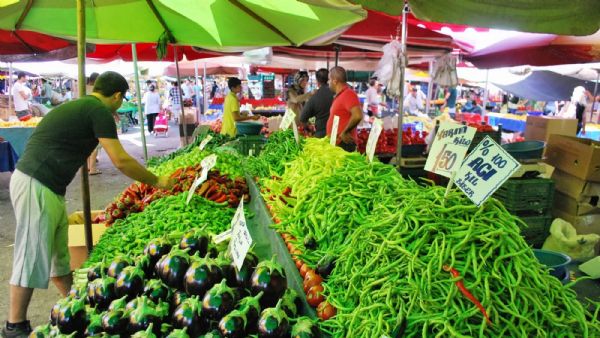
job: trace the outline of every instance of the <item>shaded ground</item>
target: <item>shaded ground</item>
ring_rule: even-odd
[[[9,185],[11,173],[0,173],[0,272],[0,320],[3,325],[8,311],[8,283],[12,269],[13,250],[12,245],[14,238],[15,223],[14,214],[10,201],[9,192]],[[103,171],[101,175],[90,176],[91,205],[92,209],[102,209],[119,193],[133,181],[122,174],[112,165],[105,152],[101,151],[99,157],[98,170]],[[48,290],[35,290],[29,310],[29,318],[34,326],[47,322],[50,308],[61,297],[55,287],[51,285]],[[170,125],[168,136],[155,137],[146,133],[149,157],[156,156],[172,152],[179,146],[178,130],[176,125]],[[143,163],[143,154],[140,131],[138,127],[130,129],[127,133],[120,135],[121,142],[127,151],[138,160]],[[79,173],[69,187],[66,194],[67,212],[82,210],[81,185],[81,178]]]

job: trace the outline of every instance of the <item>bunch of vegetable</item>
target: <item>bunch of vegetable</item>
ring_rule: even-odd
[[[305,141],[305,138],[300,138],[300,144],[296,143],[292,129],[285,131],[279,131],[271,134],[266,144],[262,150],[259,156],[253,157],[249,157],[244,164],[246,171],[254,177],[268,177],[272,175],[281,175],[284,170],[284,164],[294,159],[300,152]]]
[[[379,163],[369,163],[361,156],[354,154],[346,156],[336,170],[328,172],[308,171],[308,165],[300,166],[302,159],[310,158],[315,169],[325,157],[306,147],[296,160],[286,166],[286,170],[282,177],[263,181],[265,199],[276,219],[274,227],[282,233],[305,281],[308,301],[313,305],[319,303],[317,311],[322,320],[320,327],[333,337],[397,337],[490,336],[531,337],[536,336],[581,337],[600,335],[600,326],[595,315],[588,314],[568,285],[564,286],[539,263],[520,234],[521,221],[508,213],[498,201],[490,200],[478,209],[460,191],[453,191],[444,199],[445,189],[441,187],[422,187],[415,182],[402,179],[393,168]],[[289,186],[290,178],[303,176],[303,185]]]
[[[477,132],[493,132],[495,131],[493,127],[490,125],[484,122],[480,122],[482,123],[469,123],[468,125],[477,129]]]
[[[206,156],[213,154],[217,155],[217,160],[214,168],[224,175],[234,178],[244,176],[244,172],[242,169],[242,156],[234,149],[222,146],[209,150],[206,149],[202,150],[196,147],[187,152],[162,163],[157,166],[148,168],[151,172],[157,175],[164,175],[172,173],[179,169],[195,165],[201,162]]]
[[[398,130],[396,127],[395,129],[385,130],[381,133],[377,141],[375,152],[377,154],[392,154],[396,153],[398,137]],[[412,128],[408,128],[402,135],[403,141],[403,145],[425,144],[425,140],[428,134],[426,131],[413,131]],[[366,147],[370,133],[370,130],[366,129],[360,129],[357,134],[357,148],[358,152],[363,153],[366,151]]]
[[[93,264],[87,270],[79,272],[80,279],[67,297],[58,301],[51,311],[50,323],[35,329],[32,337],[59,337],[66,334],[75,337],[108,335],[140,337],[289,337],[292,331],[303,337],[317,337],[319,333],[316,323],[304,317],[299,317],[299,296],[292,290],[287,288],[287,280],[282,267],[273,261],[260,261],[251,251],[247,255],[240,270],[234,265],[227,252],[228,243],[214,244],[212,234],[198,229],[193,229],[182,235],[176,233],[151,240],[144,249],[134,252],[139,258],[134,261],[126,256],[115,257],[110,263],[100,262]]]
[[[232,139],[228,136],[224,135],[207,130],[207,131],[199,134],[193,143],[161,157],[153,157],[147,160],[147,167],[155,167],[161,164],[161,163],[169,161],[181,155],[189,152],[198,147],[204,138],[209,135],[212,137],[211,141],[206,145],[205,149],[209,150],[222,145]]]

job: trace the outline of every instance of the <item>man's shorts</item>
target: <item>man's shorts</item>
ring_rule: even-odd
[[[31,113],[30,112],[29,110],[23,110],[21,111],[15,111],[15,116],[16,114],[17,118],[21,118]]]
[[[16,223],[13,268],[10,284],[23,287],[46,289],[49,283],[49,278],[68,275],[71,271],[68,247],[68,221],[64,197],[56,194],[37,180],[15,169],[10,182],[10,195],[16,218]]]

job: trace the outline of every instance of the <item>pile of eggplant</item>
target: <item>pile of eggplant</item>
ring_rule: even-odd
[[[307,317],[300,317],[301,300],[294,290],[287,288],[287,281],[283,269],[275,260],[261,261],[251,251],[247,254],[241,269],[237,269],[229,257],[227,242],[214,244],[211,235],[195,229],[183,234],[177,234],[155,239],[148,243],[138,258],[118,256],[110,262],[99,262],[83,272],[84,276],[76,283],[67,297],[58,301],[52,308],[48,325],[36,327],[30,337],[278,337],[321,337],[316,322]]]

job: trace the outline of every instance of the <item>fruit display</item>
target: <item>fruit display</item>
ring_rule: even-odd
[[[42,118],[43,117],[31,117],[31,115],[28,116],[30,117],[26,120],[12,121],[5,121],[1,119],[0,120],[0,128],[5,128],[24,127],[35,127],[41,122]]]

